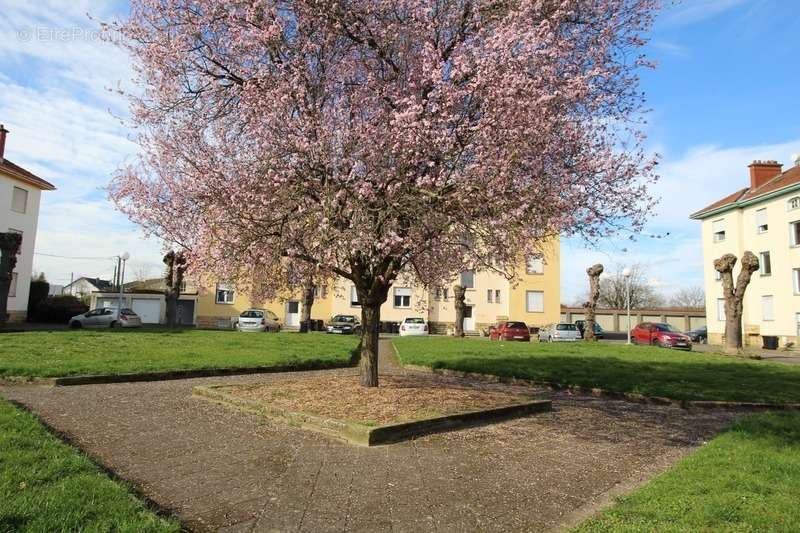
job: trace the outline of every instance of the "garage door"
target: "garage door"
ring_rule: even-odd
[[[161,303],[159,300],[149,299],[138,299],[134,298],[132,302],[132,308],[135,313],[140,316],[143,323],[150,324],[156,324],[160,323],[160,317]]]

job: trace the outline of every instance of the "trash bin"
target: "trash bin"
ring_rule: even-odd
[[[763,349],[776,350],[779,344],[777,336],[762,336],[763,342]]]
[[[307,321],[301,321],[299,331],[301,333],[307,333],[309,330],[309,322]]]

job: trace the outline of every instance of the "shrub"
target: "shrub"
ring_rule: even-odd
[[[51,323],[67,323],[71,317],[87,312],[89,307],[79,299],[71,295],[58,295],[49,297],[37,304],[33,311],[33,315],[32,320],[40,322]]]

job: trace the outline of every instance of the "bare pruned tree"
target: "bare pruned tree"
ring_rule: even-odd
[[[743,301],[746,289],[749,284],[752,275],[759,267],[759,259],[751,252],[746,250],[742,256],[740,272],[734,287],[733,274],[733,269],[737,261],[736,255],[726,254],[714,261],[714,268],[721,274],[722,288],[725,304],[725,351],[731,353],[740,353],[743,346],[742,339],[742,323]]]
[[[600,293],[600,276],[604,269],[603,265],[598,263],[587,269],[587,273],[590,282],[589,299],[583,304],[586,311],[586,323],[583,335],[585,340],[590,341],[597,341],[594,330],[595,318],[595,312]]]

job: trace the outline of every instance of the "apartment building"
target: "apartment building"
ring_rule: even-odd
[[[557,239],[547,245],[542,258],[531,258],[521,265],[516,279],[510,280],[494,272],[476,270],[463,272],[448,285],[428,289],[399,281],[391,288],[388,300],[381,307],[381,322],[400,322],[406,317],[423,317],[429,322],[432,332],[444,334],[453,327],[455,320],[455,301],[452,287],[458,283],[466,288],[464,330],[469,333],[477,333],[500,320],[521,320],[532,326],[540,326],[559,321],[560,314],[560,245]],[[237,291],[235,286],[221,282],[200,291],[197,303],[197,326],[208,328],[229,328],[239,313],[250,307],[265,308],[275,313],[287,329],[299,328],[302,304],[299,292],[268,302],[251,302],[248,295]],[[361,310],[355,288],[349,280],[339,278],[331,286],[317,288],[311,319],[327,321],[336,314],[360,315]]]
[[[41,195],[41,191],[50,191],[56,189],[53,185],[5,158],[5,148],[8,131],[0,124],[0,232],[15,232],[22,235],[22,246],[13,272],[8,301],[9,321],[16,322],[26,321],[31,276],[33,268],[33,258]]]
[[[713,266],[713,261],[728,252],[739,258],[748,250],[759,256],[760,268],[754,275],[745,295],[743,314],[744,343],[759,346],[763,336],[777,336],[781,345],[791,342],[797,343],[800,336],[800,157],[796,157],[792,167],[784,171],[783,166],[775,161],[755,161],[749,166],[750,184],[693,214],[691,218],[701,221],[704,263],[704,276],[709,342],[722,343],[725,315],[720,277]],[[734,277],[738,276],[738,265],[734,270]]]

